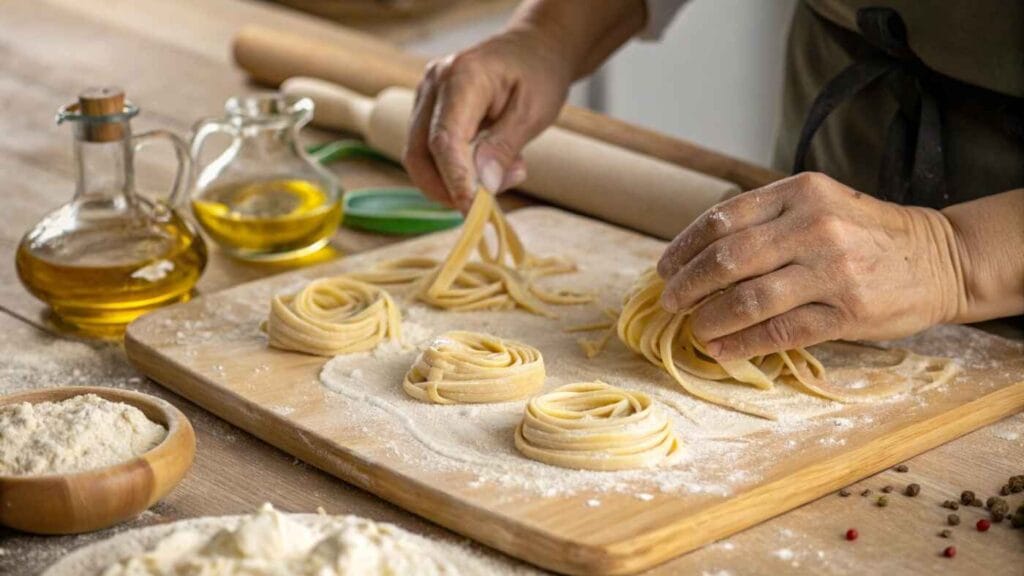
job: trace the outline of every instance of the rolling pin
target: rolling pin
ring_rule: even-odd
[[[558,127],[550,127],[527,145],[522,154],[527,167],[527,179],[520,188],[545,201],[665,239],[672,238],[706,209],[741,191],[735,184],[696,172]],[[318,79],[297,77],[285,81],[280,88],[285,94],[310,97],[315,101],[314,123],[325,128],[355,132],[363,135],[369,145],[395,160],[400,159],[405,145],[414,98],[413,91],[403,88],[387,88],[372,99],[345,87]]]
[[[403,51],[395,45],[357,31],[339,27],[328,37],[310,37],[272,28],[250,25],[242,28],[233,41],[234,59],[253,79],[271,86],[277,86],[286,79],[295,76],[314,77],[346,86],[363,94],[372,96],[391,86],[414,88],[422,76],[426,59]],[[735,183],[745,190],[763,186],[784,176],[779,172],[734,158],[670,136],[575,106],[565,106],[556,122],[558,126],[606,142]]]

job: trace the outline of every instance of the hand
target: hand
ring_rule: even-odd
[[[412,123],[403,162],[414,182],[432,199],[467,210],[478,182],[494,193],[523,183],[527,171],[519,153],[526,143],[554,121],[564,101],[573,78],[572,63],[562,56],[548,35],[527,24],[521,24],[478,45],[431,63],[417,91]]]
[[[821,174],[803,173],[728,200],[704,213],[673,240],[658,263],[658,273],[668,281],[661,300],[664,307],[674,312],[688,309],[708,298],[692,315],[692,330],[713,357],[724,360],[750,357],[834,339],[886,339],[902,337],[955,318],[964,301],[954,231],[946,217],[938,211],[883,202],[849,188]]]

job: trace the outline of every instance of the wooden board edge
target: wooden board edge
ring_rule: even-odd
[[[608,557],[615,560],[614,565],[600,574],[633,574],[648,569],[720,539],[727,537],[822,497],[999,420],[1024,410],[1024,380],[1001,388],[951,410],[905,426],[879,437],[852,451],[820,462],[797,472],[740,494],[720,504],[708,508],[679,522],[637,537],[612,543],[607,546]],[[839,475],[831,474],[837,469],[846,469]]]

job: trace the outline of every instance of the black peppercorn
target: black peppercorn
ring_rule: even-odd
[[[1019,510],[1011,517],[1011,524],[1013,528],[1024,528],[1024,513]]]
[[[1008,485],[1011,493],[1018,493],[1024,491],[1024,475],[1017,475],[1009,478]]]

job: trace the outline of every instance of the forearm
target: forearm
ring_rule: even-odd
[[[952,229],[952,241],[959,268],[960,298],[957,312],[952,320],[959,323],[983,321],[989,319],[1024,314],[1024,188],[1022,188],[948,207],[942,210]]]
[[[646,9],[643,0],[602,0],[595,2],[591,0],[527,0],[520,5],[508,26],[509,30],[530,29],[540,32],[558,51],[560,56],[570,62],[575,78],[586,76],[595,70],[617,49],[643,28],[646,17]]]

